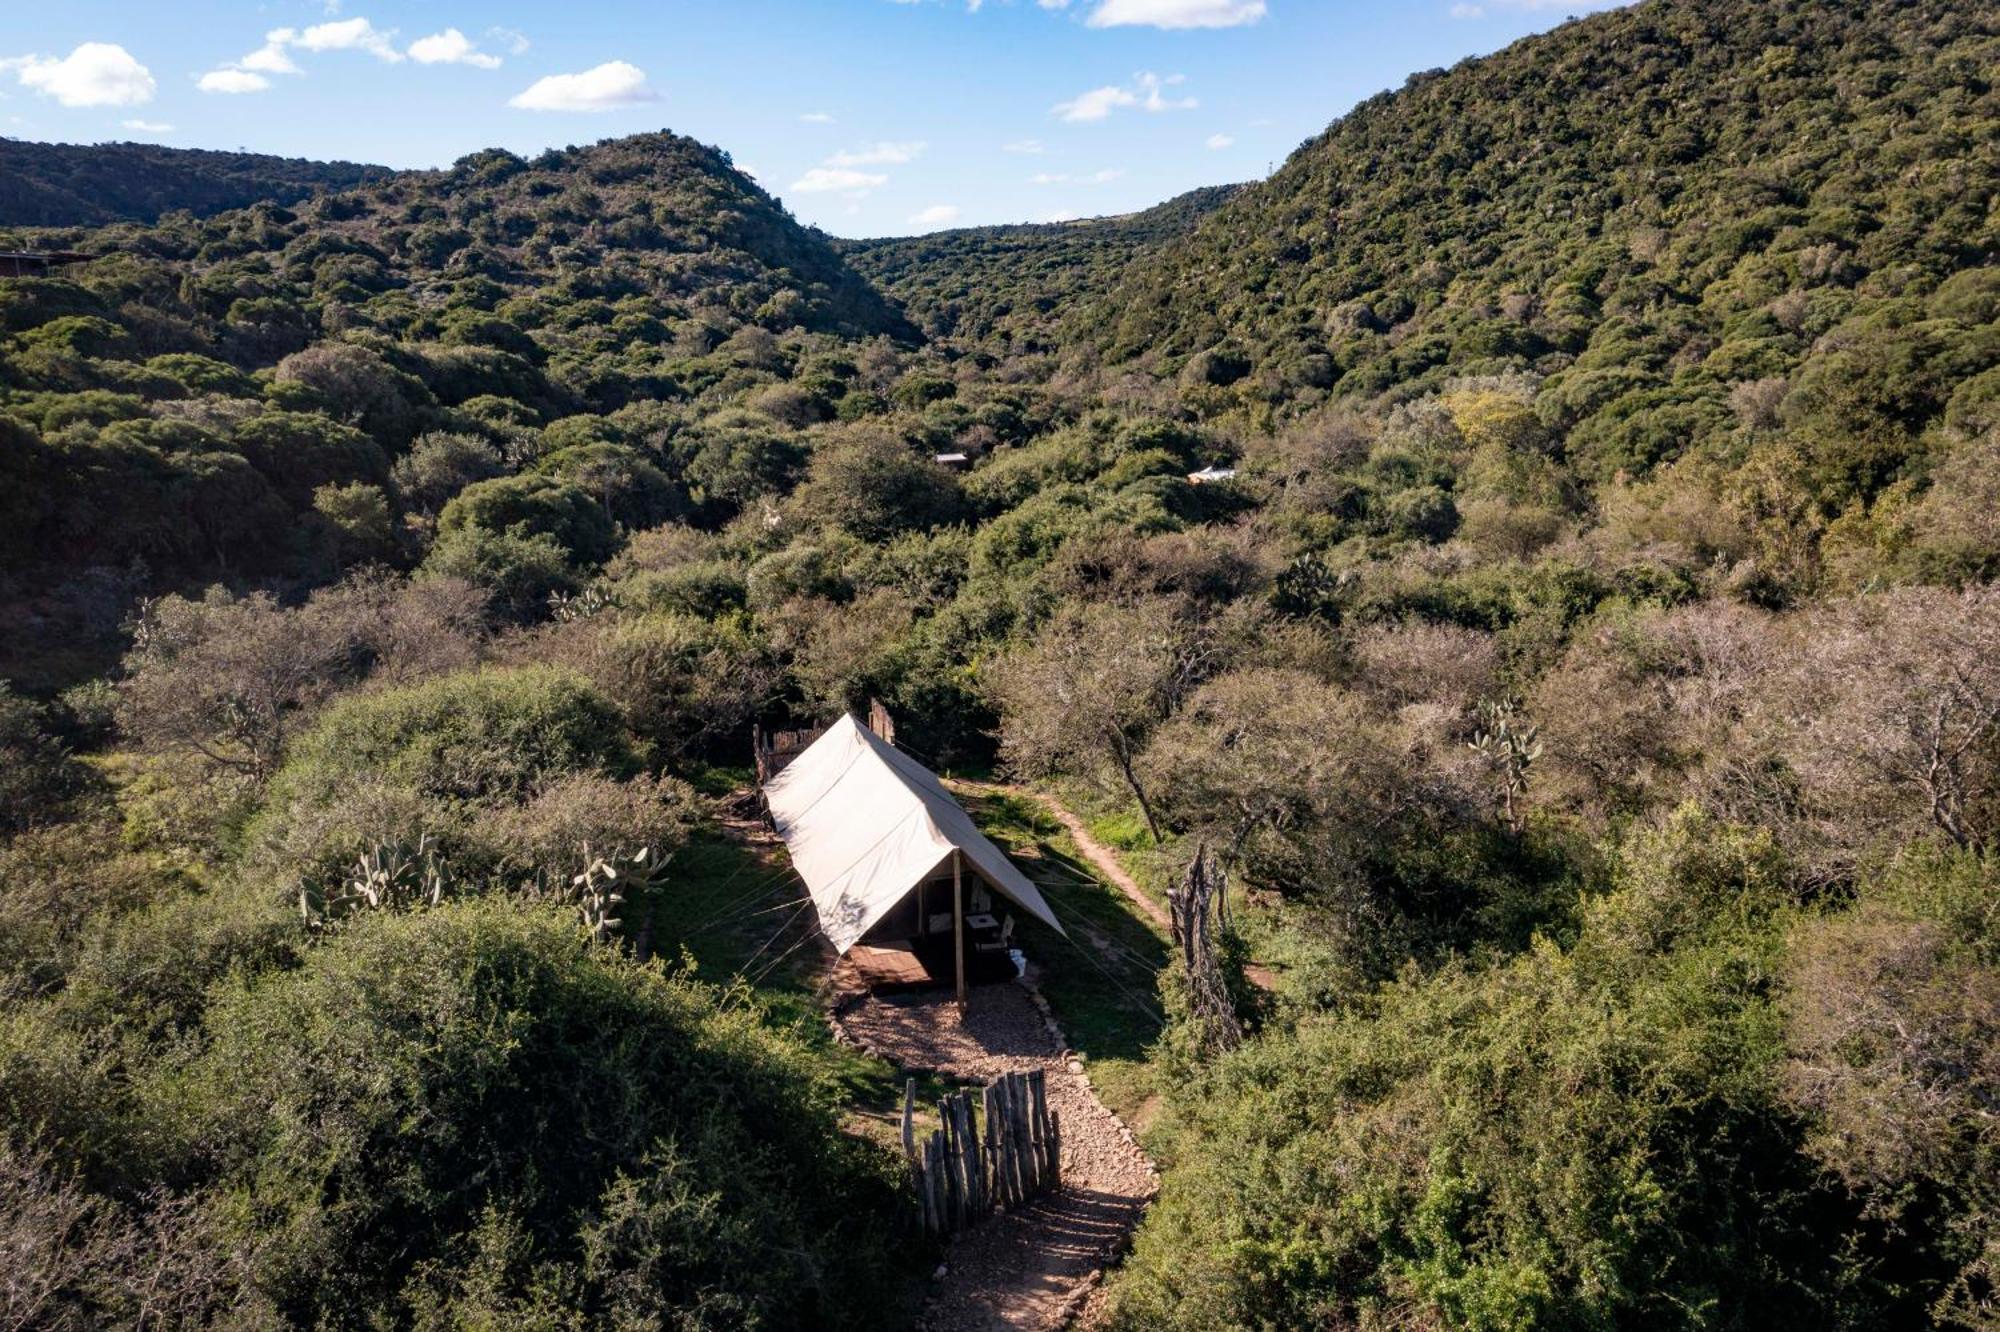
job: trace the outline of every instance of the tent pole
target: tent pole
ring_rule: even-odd
[[[961,853],[955,848],[952,854],[954,902],[955,967],[957,1004],[963,1018],[967,1002],[967,983],[965,966],[963,897],[961,869]]]

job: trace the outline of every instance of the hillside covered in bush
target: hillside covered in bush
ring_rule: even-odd
[[[1735,385],[1798,379],[1791,417],[1806,428],[1823,412],[1843,431],[1902,426],[1942,411],[1984,350],[1960,343],[1965,281],[1938,289],[1993,253],[1996,156],[1993,19],[1973,6],[1637,5],[1550,33],[1369,100],[1299,149],[1274,177],[1248,189],[1069,321],[1069,333],[1117,362],[1180,375],[1196,410],[1296,411],[1318,402],[1521,368],[1546,376],[1544,415],[1573,438],[1579,469],[1591,477],[1643,472],[1699,445],[1723,428]],[[1825,401],[1812,387],[1825,378],[1856,386],[1885,376],[1907,391],[1901,399]],[[1976,416],[1991,390],[1979,389],[1957,405]]]
[[[1055,321],[1076,299],[1099,294],[1158,243],[1182,235],[1235,194],[1241,186],[1216,186],[1197,190],[1138,213],[1057,223],[960,229],[917,236],[838,243],[849,262],[899,304],[932,338],[954,338],[1012,355],[1056,350]]]
[[[1094,224],[840,243],[800,226],[719,151],[661,133],[523,159],[498,150],[298,203],[5,236],[105,254],[54,279],[0,283],[0,1236],[20,1326],[800,1328],[892,1323],[935,1256],[900,1228],[902,1175],[819,1021],[756,969],[704,972],[684,905],[745,890],[715,834],[752,725],[812,722],[881,698],[922,760],[1061,790],[1157,891],[1206,849],[1227,874],[1229,1024],[1198,1011],[1176,966],[1158,976],[1164,1031],[1120,1068],[1162,1190],[1094,1316],[1113,1329],[1944,1328],[2000,1326],[2000,290],[1994,19],[1947,0],[1653,0],[1581,20],[1365,103],[1265,181]]]
[[[122,220],[152,223],[167,213],[184,211],[200,217],[265,201],[287,205],[320,191],[346,188],[391,175],[389,168],[342,162],[320,162],[247,153],[171,148],[139,142],[77,146],[0,138],[0,226],[52,227],[98,225]]]

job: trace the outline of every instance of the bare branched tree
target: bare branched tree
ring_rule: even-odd
[[[172,596],[147,603],[136,618],[119,703],[120,723],[140,741],[160,749],[194,751],[216,766],[263,778],[276,767],[286,740],[302,720],[341,688],[367,676],[413,680],[466,666],[477,660],[484,631],[484,594],[454,579],[407,582],[366,572],[318,594],[301,607],[285,608],[266,592],[237,597],[218,587],[198,601]]]
[[[2000,831],[2000,592],[1987,587],[1959,593],[1933,588],[1908,588],[1832,604],[1802,616],[1791,626],[1790,663],[1769,680],[1756,724],[1767,733],[1799,784],[1801,814],[1826,846],[1854,851],[1931,831],[1966,849],[1988,849]]]
[[[1228,627],[1188,616],[1173,600],[1150,598],[1123,604],[1069,603],[1039,634],[1032,645],[995,663],[989,678],[1000,709],[1002,752],[1017,769],[1030,772],[1110,773],[1132,795],[1156,841],[1163,832],[1155,802],[1140,770],[1140,758],[1152,733],[1190,693],[1219,669],[1234,644]]]

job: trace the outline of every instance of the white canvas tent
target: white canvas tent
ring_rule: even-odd
[[[964,869],[1027,914],[1060,931],[1061,927],[1040,892],[977,827],[932,773],[849,717],[843,717],[765,784],[765,796],[778,831],[813,900],[824,933],[842,955],[919,886],[948,865],[955,850],[963,856]]]

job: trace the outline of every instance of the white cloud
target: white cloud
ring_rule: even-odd
[[[197,80],[197,87],[204,92],[231,94],[257,92],[269,89],[271,75],[297,75],[303,72],[291,53],[295,50],[317,52],[356,50],[368,53],[387,63],[401,63],[406,57],[394,44],[395,30],[378,29],[364,16],[307,26],[303,29],[283,27],[267,31],[263,45],[237,60],[220,65]],[[454,28],[413,43],[410,54],[421,63],[459,62],[492,67],[499,63],[498,58],[477,53],[471,42]],[[337,4],[326,12],[338,12]]]
[[[1163,79],[1151,73],[1143,73],[1137,76],[1137,85],[1145,94],[1144,107],[1149,112],[1156,113],[1172,110],[1195,109],[1199,104],[1196,98],[1168,99],[1163,94],[1163,88],[1185,82],[1185,76],[1176,74]]]
[[[1076,220],[1078,216],[1075,212],[1066,210],[1057,210],[1043,214],[1042,219],[1043,223],[1052,224],[1065,223]]]
[[[809,169],[790,189],[798,193],[865,192],[887,183],[888,176],[847,168],[821,166]]]
[[[1089,27],[1148,26],[1164,29],[1228,28],[1257,22],[1267,15],[1267,0],[1102,0],[1086,21]]]
[[[856,150],[836,152],[826,159],[826,165],[837,167],[851,167],[907,164],[922,154],[928,144],[921,141],[905,142],[882,142]]]
[[[493,27],[486,30],[486,36],[506,48],[509,54],[517,56],[527,53],[531,46],[529,39],[522,33],[516,30],[504,27]]]
[[[264,45],[227,68],[270,74],[294,74],[302,72],[286,51],[284,44],[296,35],[292,29],[278,29],[268,35]]]
[[[498,56],[479,51],[471,40],[456,28],[447,28],[440,32],[417,40],[408,47],[407,55],[420,64],[463,64],[485,69],[498,68],[502,62]]]
[[[270,87],[270,81],[261,74],[233,68],[223,68],[204,73],[197,82],[197,89],[205,93],[224,94],[241,94],[264,91]]]
[[[801,114],[798,119],[803,124],[828,125],[835,123],[835,118],[828,113],[816,111]]]
[[[1106,86],[1086,92],[1071,100],[1056,104],[1051,112],[1067,122],[1079,123],[1102,121],[1116,108],[1136,105],[1138,100],[1134,92],[1119,86]]]
[[[357,17],[310,26],[290,37],[290,44],[309,51],[363,50],[390,64],[401,61],[404,57],[393,44],[394,30],[376,30],[367,18]]]
[[[598,112],[640,105],[659,100],[659,95],[647,87],[645,72],[626,61],[611,61],[579,73],[546,76],[509,100],[509,105],[523,110]]]
[[[1053,107],[1052,114],[1069,123],[1089,123],[1103,121],[1116,109],[1140,107],[1151,113],[1191,109],[1199,105],[1196,98],[1168,98],[1164,89],[1184,83],[1186,76],[1177,74],[1164,77],[1148,72],[1136,74],[1130,86],[1108,86],[1092,90]]]
[[[1478,4],[1461,2],[1453,4],[1450,8],[1449,13],[1452,18],[1463,20],[1482,18],[1486,12],[1483,6]]]
[[[155,122],[139,119],[127,119],[120,122],[122,127],[139,133],[156,134],[165,134],[173,132],[175,127],[170,123]]]
[[[961,211],[957,205],[945,204],[934,204],[911,216],[908,220],[912,225],[932,227],[948,226],[959,219]]]
[[[1234,146],[1236,141],[1233,136],[1223,133],[1217,133],[1209,136],[1205,141],[1207,148],[1213,151],[1222,151]]]
[[[1045,145],[1038,139],[1029,138],[1015,141],[1003,145],[1002,151],[1012,154],[1023,155],[1039,155],[1045,152]]]
[[[120,45],[89,41],[75,47],[67,57],[25,56],[0,63],[0,68],[11,68],[22,85],[67,107],[134,106],[151,101],[158,87],[149,70]]]

